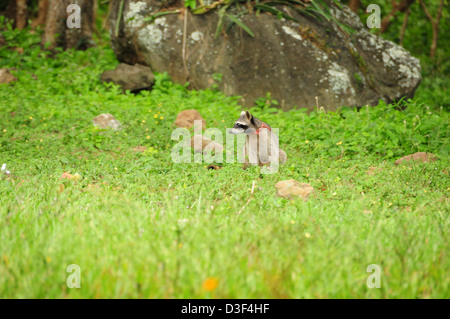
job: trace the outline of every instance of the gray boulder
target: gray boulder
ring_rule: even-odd
[[[281,103],[283,109],[298,107],[315,108],[317,95],[320,106],[328,110],[334,110],[342,105],[353,106],[376,105],[380,99],[390,102],[403,97],[412,97],[421,79],[419,61],[398,45],[369,33],[356,14],[344,5],[341,10],[332,0],[325,0],[332,15],[341,23],[353,29],[353,33],[346,31],[333,20],[318,19],[283,6],[277,7],[293,17],[299,22],[283,19],[261,11],[259,15],[253,13],[244,15],[240,19],[254,34],[253,38],[235,24],[226,26],[218,38],[214,37],[218,21],[217,9],[201,15],[187,14],[187,33],[183,35],[185,15],[181,13],[160,16],[152,22],[143,21],[161,10],[166,10],[164,1],[150,0],[135,1],[125,0],[123,16],[118,18],[120,0],[113,3],[110,28],[113,47],[119,60],[130,64],[137,63],[146,64],[159,73],[167,71],[174,81],[181,83],[189,81],[194,88],[201,89],[210,87],[214,82],[214,74],[222,73],[222,82],[218,85],[225,94],[241,96],[244,106],[253,106],[254,100],[269,93]],[[171,10],[182,7],[182,1],[171,1]],[[116,23],[120,23],[117,30],[116,35]],[[183,56],[183,43],[185,47]]]
[[[129,90],[132,92],[134,92],[146,89],[150,89],[154,82],[154,77],[153,73],[149,67],[144,65],[134,64],[136,65],[130,65],[122,63],[117,66],[115,70],[109,70],[104,72],[101,76],[101,82],[112,82],[121,86],[124,91]]]

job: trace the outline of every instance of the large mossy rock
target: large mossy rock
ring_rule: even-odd
[[[252,107],[254,100],[269,93],[281,103],[284,109],[295,107],[315,108],[316,102],[315,97],[319,97],[319,104],[332,111],[340,106],[356,106],[375,105],[382,99],[388,102],[405,97],[412,97],[421,79],[419,61],[398,45],[369,33],[356,14],[344,5],[341,9],[331,1],[326,1],[333,15],[343,24],[353,29],[353,33],[344,31],[335,21],[319,20],[311,16],[280,6],[280,10],[284,10],[299,21],[284,20],[264,12],[247,14],[240,19],[256,35],[252,37],[234,23],[215,39],[214,35],[218,21],[217,9],[201,15],[187,14],[186,33],[184,42],[184,12],[161,16],[152,22],[144,22],[145,19],[161,11],[182,8],[182,1],[124,0],[123,14],[119,17],[120,0],[113,2],[110,28],[113,47],[119,60],[129,64],[139,63],[148,65],[156,72],[167,72],[175,81],[184,84],[187,80],[197,89],[209,88],[214,82],[214,74],[223,74],[219,87],[225,94],[242,96],[242,103]],[[183,60],[183,43],[185,43],[185,52]]]

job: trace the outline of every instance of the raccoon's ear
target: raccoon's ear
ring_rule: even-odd
[[[256,121],[254,116],[249,113],[251,112],[247,111],[246,112],[246,116],[250,123],[256,126]]]

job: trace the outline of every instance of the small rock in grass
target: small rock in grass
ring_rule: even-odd
[[[8,84],[12,82],[17,81],[17,78],[13,75],[12,75],[8,69],[0,69],[0,84]]]
[[[309,196],[313,193],[314,189],[312,186],[306,183],[300,183],[297,181],[292,179],[288,180],[279,182],[274,186],[277,190],[277,195],[284,198],[291,199],[302,197],[304,201],[307,201]]]
[[[289,180],[281,181],[279,182],[275,185],[276,189],[286,188],[290,187],[299,186],[300,184],[299,182],[293,179],[291,179]]]
[[[194,109],[188,109],[190,110],[185,110],[179,113],[174,123],[177,127],[182,128],[186,128],[188,129],[194,126],[194,121],[201,121],[202,123],[202,129],[206,129],[206,123],[205,121],[198,111]]]
[[[434,154],[422,152],[418,152],[413,154],[405,156],[396,160],[394,165],[399,165],[402,163],[411,161],[418,162],[424,162],[422,163],[428,162],[432,162],[436,161],[436,157]]]
[[[101,114],[94,118],[93,120],[93,124],[101,129],[106,129],[111,128],[114,130],[120,130],[121,128],[121,123],[110,114],[108,113],[106,114]]]
[[[222,152],[224,148],[223,147],[223,146],[216,142],[200,134],[195,134],[191,139],[191,147],[194,148],[194,152],[199,153],[203,152],[207,153],[213,150],[217,153],[218,152]]]

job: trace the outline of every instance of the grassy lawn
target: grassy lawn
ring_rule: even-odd
[[[208,127],[230,128],[242,109],[235,98],[227,97],[216,90],[192,91],[171,82],[167,75],[158,73],[153,91],[140,94],[122,94],[117,87],[102,84],[98,78],[104,70],[113,68],[118,64],[111,49],[97,48],[82,52],[62,52],[53,57],[38,48],[39,36],[10,30],[4,34],[10,47],[0,48],[0,67],[14,67],[18,81],[11,85],[0,85],[0,165],[6,163],[11,174],[0,177],[0,298],[388,298],[450,298],[449,253],[449,111],[434,102],[432,88],[423,87],[415,99],[402,102],[408,108],[399,112],[398,106],[381,103],[378,107],[355,110],[347,108],[334,112],[296,110],[284,113],[272,108],[270,98],[252,109],[252,113],[280,130],[280,143],[289,157],[277,174],[261,175],[258,167],[242,170],[242,164],[224,164],[221,170],[208,170],[205,164],[174,164],[171,159],[171,149],[177,142],[170,139],[176,114],[185,109],[196,108],[205,119]],[[310,184],[316,189],[308,201],[283,199],[276,196],[275,183],[290,178]],[[123,125],[122,131],[97,130],[91,120],[100,113],[112,113]],[[431,152],[439,158],[435,162],[394,166],[395,159],[418,151]],[[381,266],[381,288],[369,289],[366,284],[370,264]],[[70,264],[80,265],[81,289],[69,289],[66,284]],[[63,172],[82,175],[79,181],[62,179]],[[24,52],[11,51],[12,47],[22,47]],[[256,189],[250,194],[253,181]]]

